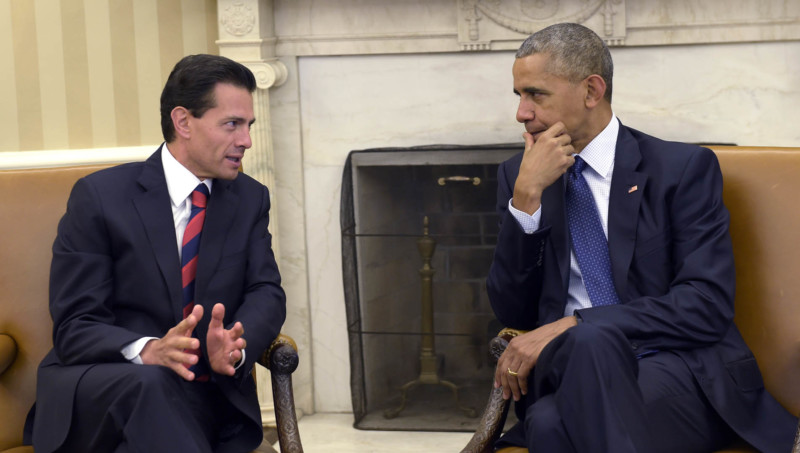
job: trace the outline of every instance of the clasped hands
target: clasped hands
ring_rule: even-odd
[[[195,380],[195,374],[187,368],[197,363],[200,358],[189,351],[200,348],[200,340],[192,337],[192,333],[203,316],[203,306],[195,305],[191,313],[179,323],[168,331],[164,337],[149,341],[142,350],[140,354],[143,363],[166,366],[188,381]],[[225,329],[223,323],[225,311],[224,305],[217,303],[212,309],[206,340],[207,353],[211,368],[216,373],[229,376],[234,375],[235,371],[234,364],[242,359],[242,350],[247,344],[243,337],[244,329],[241,323],[237,321],[230,329]]]
[[[528,390],[528,378],[545,346],[556,337],[571,327],[577,325],[577,319],[573,316],[567,316],[556,321],[515,337],[511,339],[506,349],[498,360],[494,381],[494,388],[502,388],[504,400],[512,397],[517,402]]]

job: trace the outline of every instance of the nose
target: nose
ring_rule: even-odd
[[[519,104],[518,109],[516,115],[516,120],[521,123],[533,120],[535,116],[533,109],[530,103],[521,98]]]
[[[237,144],[236,142],[237,147],[242,147],[248,150],[252,145],[252,141],[250,131],[250,127],[243,127],[241,132],[237,138]]]

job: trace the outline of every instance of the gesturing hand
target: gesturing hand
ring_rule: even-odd
[[[213,307],[206,340],[208,357],[212,370],[219,374],[231,376],[235,374],[235,369],[233,365],[242,358],[242,354],[241,350],[245,348],[246,342],[242,336],[244,333],[244,329],[241,323],[237,321],[230,330],[224,328],[223,320],[225,312],[225,306],[219,303]]]
[[[199,348],[200,344],[198,339],[192,337],[192,333],[203,315],[203,306],[195,305],[191,313],[179,323],[168,331],[165,336],[159,339],[148,341],[140,353],[143,364],[154,365],[161,365],[171,369],[187,381],[192,381],[195,377],[194,373],[187,368],[198,361],[198,356],[187,351]]]
[[[569,328],[577,325],[577,319],[573,316],[569,316],[513,338],[498,361],[495,374],[495,388],[502,387],[504,400],[510,397],[517,401],[527,393],[528,378],[545,346],[556,337]]]

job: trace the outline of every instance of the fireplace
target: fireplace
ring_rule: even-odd
[[[474,430],[490,389],[494,369],[487,352],[488,341],[501,328],[494,317],[485,290],[485,280],[495,247],[498,221],[496,211],[496,173],[498,164],[521,150],[519,144],[483,146],[441,146],[371,149],[350,153],[343,174],[341,210],[343,270],[351,367],[351,389],[356,428],[369,429],[416,430]]]

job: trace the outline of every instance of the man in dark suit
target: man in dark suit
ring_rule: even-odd
[[[533,452],[707,452],[727,445],[737,434],[763,452],[790,451],[797,421],[766,392],[756,362],[734,324],[734,262],[728,230],[729,215],[722,202],[722,179],[717,159],[709,149],[660,140],[621,125],[611,110],[612,59],[608,48],[594,32],[578,24],[557,24],[533,34],[519,47],[513,67],[514,90],[520,97],[517,120],[525,125],[525,151],[500,165],[498,176],[498,207],[502,222],[487,285],[493,309],[503,325],[531,331],[514,338],[498,362],[494,382],[515,404],[520,421],[499,443],[526,446]]]
[[[238,171],[244,151],[251,146],[250,127],[254,121],[252,93],[256,86],[252,73],[243,65],[219,56],[196,55],[183,58],[171,72],[161,96],[161,123],[165,142],[146,162],[121,165],[85,177],[75,184],[54,244],[50,288],[50,308],[54,323],[53,349],[40,364],[32,439],[36,452],[250,452],[263,440],[260,413],[251,368],[278,333],[285,318],[285,300],[268,230],[270,200],[267,188]]]

